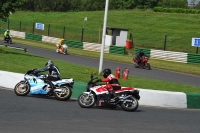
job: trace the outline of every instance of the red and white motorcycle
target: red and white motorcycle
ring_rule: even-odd
[[[138,101],[140,98],[139,94],[139,90],[133,88],[123,87],[121,89],[117,90],[115,90],[115,94],[119,97],[118,100],[112,101],[111,100],[113,97],[106,88],[105,86],[107,85],[103,84],[105,85],[99,85],[95,80],[98,78],[91,75],[91,79],[88,83],[86,88],[87,90],[87,92],[83,92],[78,98],[78,103],[81,107],[86,108],[90,108],[96,105],[97,106],[106,106],[112,108],[116,108],[117,106],[121,106],[122,109],[126,111],[134,111],[138,108],[139,104]]]
[[[135,68],[141,68],[149,70],[151,70],[151,67],[149,62],[149,58],[145,56],[144,55],[141,59],[141,63],[139,65],[138,62],[139,62],[137,58],[135,57],[131,60],[133,60],[133,65],[134,63]]]

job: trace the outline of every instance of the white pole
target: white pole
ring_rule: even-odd
[[[108,8],[109,0],[106,0],[105,10],[104,19],[103,31],[102,36],[102,40],[101,53],[100,58],[99,71],[99,75],[102,71],[103,63],[104,50],[105,40],[106,34],[107,20]]]

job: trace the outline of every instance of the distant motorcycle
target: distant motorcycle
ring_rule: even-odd
[[[92,74],[91,77],[91,78],[87,85],[86,90],[88,92],[83,92],[78,98],[78,103],[81,107],[86,108],[91,108],[96,105],[97,106],[106,106],[112,108],[116,108],[117,106],[121,106],[122,109],[126,111],[134,111],[138,108],[139,104],[138,101],[140,98],[139,94],[139,90],[129,87],[122,87],[121,89],[117,90],[115,90],[116,95],[120,98],[119,99],[115,101],[111,101],[112,96],[105,87],[107,85],[100,85],[94,80],[98,78],[96,76],[95,78]]]
[[[149,61],[149,58],[145,56],[144,55],[141,59],[140,65],[139,63],[138,65],[138,60],[135,56],[133,59],[133,63],[136,68],[141,68],[145,69],[150,70],[151,68]]]
[[[13,44],[12,43],[12,35],[7,35],[5,38],[5,43]]]
[[[65,44],[61,46],[62,45],[56,44],[57,49],[56,50],[57,53],[67,54],[67,50],[68,46]]]
[[[48,77],[44,74],[40,74],[36,76],[35,71],[36,73],[37,68],[30,70],[26,72],[24,76],[24,80],[21,81],[15,85],[14,91],[16,95],[21,96],[25,96],[29,94],[34,95],[41,95],[54,96],[57,100],[61,100],[62,101],[67,100],[71,97],[72,93],[73,83],[74,85],[74,79],[72,78],[67,78],[63,79],[53,82],[52,82],[56,87],[57,88],[52,91],[54,92],[49,93],[50,86],[45,82],[45,79]]]

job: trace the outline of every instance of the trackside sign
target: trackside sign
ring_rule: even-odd
[[[35,23],[35,28],[40,30],[44,30],[44,24],[40,23]]]
[[[200,38],[192,38],[192,46],[199,47],[200,47]]]

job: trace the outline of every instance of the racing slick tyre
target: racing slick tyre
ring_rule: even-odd
[[[30,90],[30,85],[26,83],[24,82],[26,81],[21,81],[15,85],[14,90],[15,94],[19,96],[27,96],[25,95],[29,94]]]
[[[96,102],[95,96],[93,95],[88,96],[88,94],[83,94],[85,93],[81,94],[78,98],[78,103],[81,107],[86,108],[90,108],[94,106]]]
[[[59,92],[54,92],[54,95],[57,100],[64,101],[70,99],[70,98],[72,94],[72,90],[69,86],[65,85],[60,87],[61,91]]]
[[[121,106],[123,110],[132,112],[136,110],[137,109],[139,105],[138,106],[138,101],[135,97],[131,96],[133,97],[130,97],[124,100],[121,104]]]

